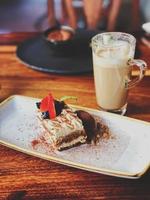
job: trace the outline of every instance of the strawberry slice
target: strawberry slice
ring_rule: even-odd
[[[48,95],[44,98],[43,99],[41,102],[40,107],[41,112],[43,112],[48,111],[49,113],[50,119],[57,117],[56,116],[55,106],[53,96],[50,94]]]
[[[49,105],[48,101],[49,103],[49,96],[46,96],[46,97],[42,99],[40,106],[40,111],[43,112],[48,111]]]
[[[56,113],[54,100],[52,95],[50,93],[49,95],[49,110],[48,108],[49,115],[51,119],[56,117]]]

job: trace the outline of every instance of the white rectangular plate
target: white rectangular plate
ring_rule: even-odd
[[[101,139],[98,145],[86,144],[66,150],[60,152],[54,151],[41,144],[35,146],[31,145],[33,140],[38,138],[44,130],[36,115],[37,113],[35,103],[40,100],[34,98],[15,95],[10,97],[0,104],[0,144],[4,145],[11,148],[31,155],[62,164],[94,172],[115,176],[129,178],[139,178],[149,169],[150,163],[150,123],[121,116],[88,108],[73,106],[76,109],[82,109],[102,119],[108,126],[112,136],[108,139]]]

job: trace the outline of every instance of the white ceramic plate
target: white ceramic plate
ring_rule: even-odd
[[[102,118],[109,128],[112,136],[108,139],[102,139],[98,145],[94,145],[86,144],[59,152],[54,152],[50,149],[47,149],[43,144],[36,145],[33,149],[32,141],[38,137],[44,130],[40,122],[36,116],[36,108],[35,103],[39,100],[34,98],[15,95],[10,97],[0,104],[0,142],[1,144],[16,150],[35,156],[48,160],[62,164],[90,171],[115,176],[129,178],[139,178],[147,171],[150,165],[150,123],[145,122],[109,113],[91,109],[73,106],[73,108],[86,110],[90,113]]]

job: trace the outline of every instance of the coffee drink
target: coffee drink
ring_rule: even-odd
[[[98,105],[104,110],[113,111],[121,110],[127,103],[127,99],[129,88],[130,82],[132,82],[131,78],[132,66],[130,62],[134,57],[135,45],[135,41],[133,36],[131,36],[132,42],[132,44],[125,38],[130,36],[129,34],[124,34],[124,40],[116,36],[117,33],[102,33],[94,37],[92,45],[93,61],[94,79],[95,83],[96,97]],[[109,34],[113,34],[113,38],[111,35]],[[97,38],[98,42],[95,42]],[[118,33],[120,35],[123,33]]]
[[[131,58],[131,55],[129,54],[130,50],[128,43],[124,42],[121,42],[124,47],[125,48],[118,48],[114,50],[114,49],[109,48],[105,49],[97,50],[97,52],[93,53],[93,64],[94,70],[95,84],[97,101],[98,103],[102,108],[111,110],[118,109],[122,107],[126,104],[127,94],[128,94],[128,90],[126,87],[126,83],[130,80],[131,72],[131,67],[127,64],[129,59]]]

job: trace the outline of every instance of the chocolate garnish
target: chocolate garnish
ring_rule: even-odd
[[[90,143],[91,143],[92,140],[95,136],[96,123],[94,118],[87,112],[82,110],[77,110],[76,112],[78,117],[82,120],[83,125],[87,135],[87,142]]]

